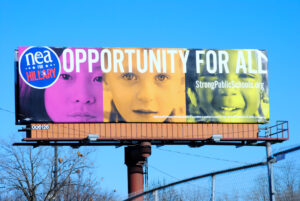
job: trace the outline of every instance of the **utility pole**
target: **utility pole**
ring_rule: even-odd
[[[269,193],[270,201],[275,201],[275,197],[274,182],[273,169],[273,165],[274,159],[272,158],[271,149],[271,144],[270,142],[266,142],[267,159],[268,174],[269,188]]]
[[[147,191],[149,190],[148,177],[148,158],[145,159],[144,170],[144,183],[145,181],[144,187],[145,185],[144,190]],[[149,201],[149,194],[147,194],[146,197],[146,201]]]
[[[57,164],[58,160],[58,152],[57,148],[58,150],[57,146],[54,146],[54,188],[55,198],[54,198],[56,201],[56,191],[58,183],[58,173],[57,175],[58,171],[58,162]]]
[[[211,192],[211,201],[215,201],[215,175],[212,175],[212,178],[211,189],[212,187]]]

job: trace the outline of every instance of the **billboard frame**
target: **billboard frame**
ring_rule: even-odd
[[[34,110],[32,109],[28,109],[29,113],[27,114],[27,108],[25,108],[29,105],[28,103],[21,100],[19,99],[24,96],[20,94],[20,90],[24,91],[28,91],[25,88],[23,89],[21,78],[22,76],[21,71],[18,65],[19,63],[22,67],[23,66],[21,60],[19,61],[24,53],[22,49],[23,48],[25,48],[25,46],[23,47],[19,47],[19,49],[15,51],[15,56],[16,54],[15,61],[15,70],[16,74],[15,79],[15,84],[17,85],[15,88],[15,97],[16,111],[19,112],[24,113],[24,115],[18,113],[16,115],[16,124],[19,125],[25,125],[31,123],[38,123],[49,122],[47,123],[54,122],[73,122],[73,120],[67,119],[69,120],[62,120],[60,119],[58,120],[50,116],[48,111],[47,110],[49,117],[42,112],[37,113],[40,115],[36,116],[35,113],[35,109],[41,111],[42,105],[41,107],[38,103]],[[187,122],[196,123],[207,123],[205,122],[214,123],[252,123],[256,124],[265,123],[269,121],[269,116],[268,114],[266,119],[264,115],[258,115],[258,116],[255,114],[248,116],[241,115],[241,117],[235,114],[231,114],[231,116],[228,114],[216,116],[217,114],[212,115],[208,112],[203,112],[203,114],[199,115],[198,113],[201,109],[199,104],[199,107],[197,113],[193,114],[191,112],[189,113],[186,111],[184,114],[186,113],[186,116],[178,115],[173,117],[172,115],[166,112],[166,116],[169,121],[168,117],[169,118],[175,122],[182,117],[183,118],[187,119]],[[195,51],[210,51],[216,51],[214,52],[223,51],[248,51],[249,53],[253,51],[257,52],[257,51],[261,52],[265,52],[265,50],[251,49],[241,49],[237,50],[223,49],[190,49],[188,50]],[[133,122],[137,123],[144,122],[139,119],[137,120],[131,120],[119,119],[122,117],[116,117],[115,121],[110,119],[108,120],[107,121],[107,117],[103,118],[101,121],[97,120],[97,122],[105,122],[109,121],[112,123],[118,122],[120,120],[120,122]],[[76,50],[81,48],[78,47],[57,47],[59,48],[53,47],[48,47],[46,48],[50,48],[54,51],[65,50],[67,50],[72,48]],[[217,108],[221,108],[225,107],[224,112],[225,111],[233,110],[234,108],[233,106],[227,105],[224,103],[222,103],[224,105],[220,105],[221,103],[217,103],[219,104]],[[187,51],[186,65],[188,64],[190,59],[191,60],[193,60],[191,66],[195,66],[193,62],[194,62],[194,58],[192,55],[191,59],[188,57],[192,54],[188,55],[190,51]],[[269,86],[268,85],[267,64],[263,64],[266,65],[266,81],[262,81],[261,85],[262,84],[266,84],[267,88]],[[146,111],[139,111],[142,109],[138,108],[139,109],[134,108],[139,112],[135,112],[138,113],[146,112],[150,113],[152,112],[154,113],[158,111],[160,110],[151,110],[144,112]],[[220,119],[226,119],[228,115],[229,120],[208,120],[211,118],[215,118],[223,117]],[[84,120],[84,118],[77,122],[87,123],[91,121],[89,120]],[[165,115],[159,115],[153,117],[157,118],[165,118]],[[108,49],[124,49],[126,52],[126,48],[105,48]],[[30,101],[36,100],[36,99],[31,99],[33,96],[31,96],[31,94],[27,96],[30,98]],[[255,121],[251,121],[247,119],[250,118],[255,118],[256,120]],[[117,109],[115,107],[114,112],[117,114],[122,115],[118,113]],[[182,73],[186,73],[185,78],[189,74],[186,70]],[[238,107],[236,106],[235,110],[241,110],[240,106]],[[149,123],[160,122],[158,121],[153,121],[149,120]],[[187,110],[188,105],[183,105],[183,107]],[[186,50],[183,48],[176,48],[184,51]],[[197,69],[197,73],[199,73],[200,73],[200,66],[199,68],[199,72],[198,71],[198,66]],[[37,101],[37,103],[39,102],[43,104],[45,103],[42,101]],[[109,111],[113,111],[114,110],[110,108],[110,106],[106,107],[111,109]],[[153,50],[155,49],[159,50],[161,48],[152,48]],[[19,53],[22,53],[20,58],[19,57]],[[176,49],[174,48],[165,48],[168,49]],[[175,111],[179,108],[172,109]],[[187,85],[184,87],[188,87],[187,83],[184,83]],[[93,118],[95,118],[93,114],[89,116],[93,116]],[[241,119],[246,118],[247,120],[243,120]],[[256,109],[259,110],[258,112],[263,109]],[[268,104],[267,103],[268,107],[269,108],[269,102]],[[268,110],[267,114],[268,113],[269,115],[269,109]],[[32,111],[35,114],[31,114]],[[178,122],[181,123],[186,122],[184,121],[182,122]],[[33,45],[29,48],[34,47]],[[88,49],[93,49],[91,48],[85,48]],[[104,109],[104,107],[102,104],[103,108],[101,109]],[[25,115],[28,115],[27,118]],[[234,120],[234,119],[238,119],[239,120]],[[139,48],[137,49],[141,49],[143,48]],[[24,85],[28,87],[26,84]],[[37,100],[41,100],[42,99],[38,99]],[[265,120],[261,120],[261,118],[263,119]],[[195,93],[194,96],[192,93],[193,97],[194,97]],[[128,48],[131,49],[133,48]],[[45,88],[40,88],[43,89]],[[204,101],[199,101],[202,102]],[[202,107],[205,108],[207,107]],[[176,121],[174,120],[177,119]],[[195,121],[193,122],[190,121]]]

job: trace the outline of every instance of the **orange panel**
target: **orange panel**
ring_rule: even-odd
[[[90,123],[88,124],[80,123],[78,124],[31,124],[34,125],[48,125],[50,129],[31,130],[31,138],[45,140],[58,139],[83,139],[88,137],[88,134],[98,134],[101,140],[122,139],[132,140],[139,139],[147,139],[168,140],[166,139],[183,140],[187,139],[196,140],[201,140],[210,138],[214,134],[219,134],[223,135],[223,139],[256,139],[258,136],[258,124],[199,124],[177,123],[135,123]]]
[[[132,138],[132,124],[125,124],[126,126],[126,136],[129,136],[127,137]]]
[[[238,131],[239,133],[238,124],[234,124],[233,127],[233,138],[237,138],[237,136],[239,135]]]
[[[182,128],[183,128],[181,123],[177,124],[176,128],[177,126],[177,134],[176,138],[179,139],[181,139],[179,138],[183,139],[183,133]]]
[[[109,134],[109,138],[113,139],[116,138],[116,126],[111,124],[107,124],[109,125],[109,131],[110,129]]]
[[[120,126],[120,124],[118,124],[114,126],[115,128],[115,138],[120,139],[121,135]]]
[[[228,136],[229,138],[233,138],[233,124],[229,124],[227,127],[226,131],[224,131],[227,137]]]
[[[111,125],[109,124],[105,124],[105,139],[111,139],[111,128],[110,130]]]
[[[126,124],[123,123],[119,125],[120,131],[120,138],[122,139],[126,138],[127,131],[126,133],[127,129],[126,131]]]
[[[187,139],[192,138],[192,125],[186,124],[185,123],[186,127],[186,137]]]
[[[152,138],[152,124],[150,123],[148,124],[146,124],[146,131],[144,135],[142,136],[145,137],[145,139]]]
[[[136,128],[136,135],[137,133],[136,138],[138,138],[136,139],[141,138],[142,126],[142,124],[141,123],[137,123]]]
[[[172,125],[168,124],[167,125],[167,138],[169,139],[173,139],[173,132]]]
[[[107,134],[105,130],[106,126],[105,128],[105,124],[96,124],[100,126],[99,131],[100,136],[99,134],[100,139],[104,139],[108,137],[106,137]]]
[[[31,137],[34,138],[38,138],[37,135],[37,130],[31,130]]]
[[[147,136],[147,125],[145,124],[141,124],[141,137],[144,138]]]
[[[161,139],[162,131],[163,133],[162,128],[162,124],[155,124],[157,128],[157,134],[156,139]]]

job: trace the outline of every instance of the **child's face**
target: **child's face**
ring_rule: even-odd
[[[180,100],[179,96],[185,98],[184,93],[184,75],[177,66],[175,66],[175,73],[171,73],[170,68],[167,69],[167,73],[157,73],[155,70],[154,73],[150,73],[149,70],[145,73],[138,73],[136,65],[136,59],[134,56],[133,63],[133,72],[129,73],[126,58],[124,61],[124,73],[108,73],[105,78],[105,82],[112,94],[113,101],[118,111],[125,121],[130,122],[163,122],[172,112]],[[164,116],[166,117],[156,118],[153,116]],[[166,65],[170,66],[170,62]],[[175,65],[179,65],[175,61]],[[143,59],[143,54],[140,55]]]
[[[73,72],[69,73],[65,72],[63,68],[61,68],[61,73],[59,78],[57,82],[51,87],[46,89],[45,94],[45,104],[46,110],[50,118],[55,122],[103,122],[103,118],[102,81],[102,73],[99,64],[93,64],[93,72],[88,72],[88,62],[80,63],[80,73],[75,72],[75,67]],[[75,48],[72,50],[75,56]],[[60,58],[62,64],[62,55]],[[86,50],[88,48],[83,48]]]
[[[231,121],[225,117],[228,116],[249,116],[258,115],[258,111],[261,101],[260,94],[264,91],[259,84],[259,87],[249,88],[217,88],[213,89],[205,88],[197,88],[196,90],[199,96],[200,107],[204,110],[207,115],[216,116],[226,116],[223,118],[219,118],[218,121],[227,122]],[[262,83],[262,76],[259,74],[254,74],[239,72],[241,73],[236,74],[236,64],[237,52],[233,50],[230,54],[230,59],[228,64],[229,68],[229,73],[217,74],[213,75],[205,73],[199,77],[199,81],[208,82],[220,81],[235,82],[248,82],[253,83],[253,87],[257,83]],[[256,59],[252,59],[253,69],[257,69]],[[246,119],[242,119],[242,120],[249,121]],[[246,60],[246,65],[248,62],[246,58]]]

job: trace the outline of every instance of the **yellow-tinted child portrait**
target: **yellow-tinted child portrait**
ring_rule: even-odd
[[[212,67],[219,57],[219,52],[215,50],[215,55],[218,55],[216,60],[211,59],[209,64],[207,60],[206,60],[195,80],[189,84],[187,91],[189,101],[188,110],[191,115],[199,117],[197,118],[192,118],[188,121],[218,122],[227,123],[257,123],[264,122],[269,119],[269,110],[267,73],[260,73],[260,71],[266,72],[267,64],[259,64],[258,54],[263,54],[254,50],[226,50],[227,54],[227,66],[216,65],[223,70],[218,69],[215,73],[208,72],[207,65]]]
[[[111,65],[115,68],[104,75],[104,121],[111,122],[181,122],[186,120],[175,117],[186,115],[185,92],[185,75],[182,71],[182,64],[178,54],[168,54],[167,49],[145,49],[127,48],[126,52],[124,48],[110,48],[111,58],[107,57],[106,65],[109,65],[109,61],[112,61]],[[184,50],[172,49],[176,52]]]

